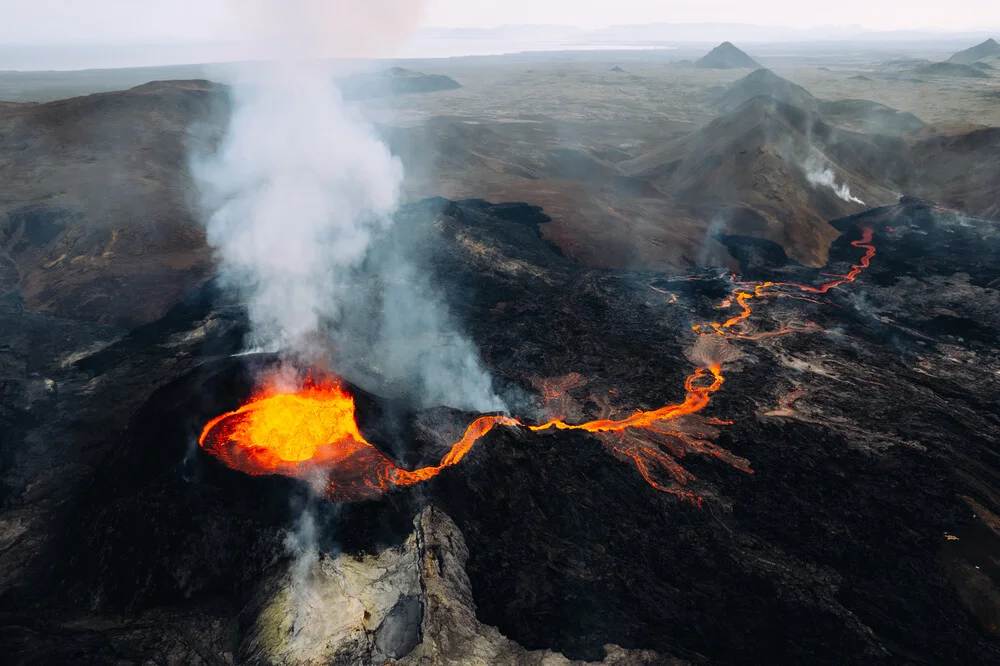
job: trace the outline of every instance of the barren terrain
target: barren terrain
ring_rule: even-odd
[[[949,53],[759,55],[764,70],[705,69],[653,51],[412,61],[354,76],[349,103],[369,118],[406,167],[405,203],[372,248],[405,247],[482,358],[510,413],[477,414],[423,404],[386,381],[374,352],[337,360],[366,449],[342,468],[259,474],[218,453],[233,441],[205,442],[206,424],[255,399],[258,376],[279,361],[271,352],[246,352],[247,307],[217,279],[189,174],[190,155],[216,140],[227,119],[228,91],[195,68],[0,76],[0,178],[0,646],[12,664],[524,664],[937,663],[992,664],[1000,662],[1000,338],[1000,69],[978,68],[984,77],[915,74]],[[382,302],[385,279],[360,269],[351,291],[363,306]],[[310,557],[292,557],[295,537],[313,533]]]

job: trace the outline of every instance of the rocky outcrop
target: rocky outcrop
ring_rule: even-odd
[[[470,553],[456,524],[441,510],[428,506],[414,519],[413,531],[403,543],[374,554],[357,556],[300,551],[289,570],[262,584],[254,602],[242,614],[253,618],[240,651],[240,662],[264,666],[324,666],[330,664],[380,664],[464,666],[565,666],[597,663],[621,666],[682,663],[645,650],[625,650],[613,645],[606,646],[606,658],[600,662],[572,661],[550,650],[528,651],[477,619],[470,580],[464,569]]]

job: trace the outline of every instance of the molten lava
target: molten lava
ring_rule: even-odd
[[[679,403],[614,419],[606,398],[597,400],[604,408],[603,418],[576,424],[565,421],[570,402],[569,391],[582,387],[583,381],[578,374],[541,385],[550,412],[561,416],[535,426],[501,414],[477,418],[437,465],[410,470],[400,468],[365,439],[357,424],[354,399],[340,382],[318,383],[310,380],[299,390],[285,392],[271,387],[254,394],[246,404],[205,424],[198,443],[231,468],[253,475],[279,474],[311,480],[321,480],[329,496],[336,501],[352,501],[376,497],[394,486],[405,486],[431,479],[446,468],[458,464],[475,444],[496,426],[525,427],[533,431],[562,430],[594,433],[614,455],[631,460],[650,486],[700,504],[701,498],[682,487],[695,478],[676,461],[689,453],[713,456],[749,474],[750,462],[711,443],[719,426],[730,423],[698,416],[724,384],[722,366],[740,355],[729,339],[758,340],[788,333],[820,330],[813,324],[783,326],[779,331],[744,333],[738,330],[752,315],[751,301],[771,297],[809,298],[786,293],[789,288],[820,295],[857,278],[875,256],[872,228],[863,227],[862,238],[851,244],[866,253],[847,273],[817,287],[793,283],[739,282],[733,278],[734,292],[718,306],[719,310],[738,306],[740,312],[722,322],[693,325],[699,338],[692,355],[698,366],[684,381],[685,399]],[[771,415],[789,415],[799,395],[792,392]],[[655,290],[677,300],[676,294],[651,286]]]
[[[339,463],[351,457],[367,444],[356,425],[354,398],[339,384],[322,386],[310,383],[298,393],[278,393],[271,390],[254,395],[250,402],[236,410],[210,421],[203,430],[200,443],[225,459],[231,466],[249,473],[285,472],[297,469],[307,462],[312,465],[328,462]]]
[[[874,231],[869,227],[862,227],[862,238],[851,243],[855,247],[865,249],[865,253],[858,264],[853,265],[848,273],[843,275],[826,275],[836,279],[816,287],[798,284],[783,284],[779,285],[794,287],[806,292],[821,294],[826,293],[831,289],[854,281],[861,273],[865,269],[869,267],[871,261],[876,253],[876,248],[872,243]]]
[[[317,383],[309,379],[304,388],[295,392],[284,392],[271,388],[254,394],[246,405],[212,420],[204,427],[199,440],[200,445],[232,468],[251,475],[279,474],[313,480],[321,477],[329,495],[340,502],[376,497],[393,486],[403,486],[430,479],[445,468],[457,464],[480,438],[498,424],[515,425],[514,420],[503,416],[486,416],[478,418],[438,465],[410,471],[399,468],[364,438],[357,424],[354,397],[338,382]]]

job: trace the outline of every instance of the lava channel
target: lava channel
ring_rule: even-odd
[[[502,414],[478,417],[437,465],[410,470],[400,468],[365,439],[357,424],[353,397],[340,382],[317,383],[310,380],[303,389],[291,393],[268,388],[253,395],[246,404],[205,424],[198,444],[233,469],[252,475],[279,474],[314,481],[322,479],[329,497],[336,501],[354,501],[378,497],[393,486],[405,486],[431,479],[446,468],[458,464],[475,444],[496,426],[523,427],[533,431],[564,430],[592,432],[617,456],[631,459],[644,479],[654,488],[700,503],[702,498],[681,488],[694,478],[675,460],[690,452],[714,456],[747,473],[752,473],[749,462],[707,441],[714,426],[727,424],[714,418],[692,425],[684,420],[703,410],[724,383],[722,369],[725,353],[708,353],[684,381],[685,397],[682,402],[647,411],[638,411],[622,418],[603,418],[573,425],[561,417],[534,426]],[[823,294],[836,287],[854,281],[875,257],[872,228],[862,227],[862,238],[851,244],[866,251],[863,257],[844,275],[827,275],[834,279],[817,287],[792,283],[734,282],[735,292],[718,307],[723,308],[739,307],[740,313],[722,322],[693,325],[699,341],[693,349],[725,349],[707,344],[710,338],[728,346],[728,339],[755,340],[805,329],[786,327],[779,331],[755,335],[737,331],[752,315],[751,301],[790,295],[779,290],[789,287],[807,293]],[[547,400],[565,393],[566,386],[557,390],[545,389]],[[663,482],[654,470],[666,469],[673,483]]]
[[[612,450],[633,460],[643,477],[657,489],[696,499],[693,495],[659,482],[651,469],[665,467],[679,484],[689,480],[670,455],[639,445],[640,439],[623,437],[630,430],[675,437],[694,450],[707,443],[657,425],[701,411],[724,382],[719,364],[696,369],[685,381],[686,396],[683,402],[648,411],[639,411],[620,419],[605,418],[578,424],[555,419],[534,426],[504,415],[489,415],[476,418],[438,464],[409,471],[399,467],[364,438],[357,424],[354,398],[337,380],[321,383],[309,380],[303,389],[290,393],[269,388],[254,394],[246,404],[207,422],[198,440],[201,447],[231,468],[250,475],[282,475],[314,482],[321,481],[328,496],[335,501],[348,502],[376,498],[394,486],[405,486],[431,479],[446,468],[458,464],[480,439],[498,425],[541,431],[552,429],[586,431],[601,436],[620,435]],[[745,460],[739,466],[749,472]]]

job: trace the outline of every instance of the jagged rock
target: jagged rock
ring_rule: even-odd
[[[625,666],[648,664],[682,664],[647,650],[625,650],[611,644],[605,647],[607,658],[600,662],[572,661],[553,651],[529,651],[477,619],[470,581],[464,569],[470,553],[456,524],[441,510],[428,506],[415,518],[413,531],[404,543],[369,556],[299,554],[289,570],[263,584],[254,601],[242,614],[254,616],[240,652],[240,663],[274,666],[384,663],[393,660],[402,665],[438,664],[460,666],[566,666],[598,663]]]

